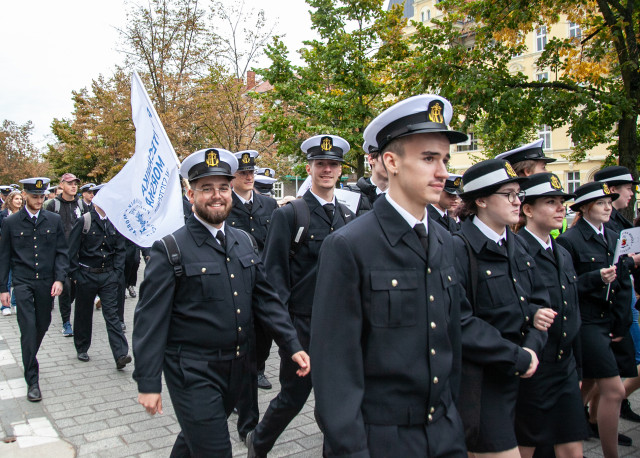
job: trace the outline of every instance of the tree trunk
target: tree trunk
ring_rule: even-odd
[[[623,116],[618,125],[618,137],[619,135],[618,145],[619,165],[623,166],[629,169],[634,179],[638,179],[638,168],[637,164],[638,158],[638,149],[637,124],[638,116],[632,113],[628,113]],[[634,192],[630,205],[621,212],[628,219],[633,221],[635,217],[636,196]]]

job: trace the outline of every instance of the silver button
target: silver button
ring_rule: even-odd
[[[431,270],[429,267],[427,270],[428,275],[429,274],[431,274]]]
[[[394,278],[391,282],[392,287],[396,287],[398,285],[398,281],[395,279]]]
[[[433,384],[438,384],[439,380],[438,377],[434,377],[433,380]]]
[[[234,279],[235,277],[233,273],[232,275],[231,273],[230,278]]]
[[[436,324],[435,322],[431,322],[430,325],[432,329],[435,329],[436,328]]]
[[[204,267],[201,269],[202,273],[205,273],[206,272],[206,268]]]
[[[430,295],[429,298],[429,299],[432,303],[435,299],[433,295]]]
[[[241,332],[242,330],[242,328],[240,327],[238,327],[238,332]]]
[[[236,296],[238,296],[238,292],[236,291],[234,291],[233,295]]]
[[[431,355],[434,355],[435,357],[436,353],[435,349],[431,349],[430,351]]]
[[[428,421],[432,421],[433,420],[433,416],[430,414],[428,414]]]
[[[448,281],[451,282],[452,280],[451,276],[447,276]]]
[[[241,313],[241,309],[237,309],[237,314],[240,314]]]
[[[429,412],[433,414],[435,412],[435,408],[434,407],[430,407],[430,408]]]
[[[486,273],[489,277],[491,274],[492,274],[490,270],[487,270]]]

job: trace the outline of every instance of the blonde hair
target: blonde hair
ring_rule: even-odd
[[[9,208],[12,206],[12,202],[15,196],[22,196],[20,191],[11,191],[5,200],[2,206],[1,210],[7,209],[12,210],[10,211],[14,213],[20,210],[22,206],[19,207],[15,209]],[[22,200],[24,206],[24,197]]]

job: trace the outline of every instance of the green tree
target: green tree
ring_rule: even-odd
[[[603,143],[610,143],[611,160],[616,157],[637,176],[638,146],[638,114],[640,110],[640,75],[639,64],[640,14],[638,0],[518,0],[506,2],[495,0],[446,0],[437,4],[446,13],[441,20],[432,20],[428,26],[416,24],[417,31],[412,38],[415,47],[411,58],[397,68],[396,91],[407,95],[434,90],[453,101],[455,113],[463,113],[464,117],[453,120],[462,130],[472,126],[491,156],[531,138],[537,125],[546,124],[554,128],[566,125],[575,146],[571,159],[580,160],[588,149]],[[574,36],[552,38],[536,60],[536,68],[548,70],[554,76],[551,80],[531,81],[520,71],[511,71],[510,64],[512,57],[528,50],[522,39],[526,33],[568,20],[578,25],[581,31]]]
[[[361,177],[364,172],[364,157],[362,133],[370,120],[391,102],[389,88],[391,65],[406,58],[409,53],[409,44],[402,32],[405,22],[399,7],[386,12],[382,7],[383,0],[306,0],[313,9],[311,13],[312,28],[320,38],[303,43],[307,46],[299,51],[305,65],[296,66],[290,62],[286,46],[277,36],[267,48],[266,54],[272,60],[270,67],[257,72],[274,86],[273,90],[257,96],[264,102],[266,111],[261,119],[260,129],[274,136],[280,154],[301,156],[299,145],[308,136],[325,133],[338,135],[348,140],[352,148],[347,158]]]
[[[16,122],[4,119],[0,127],[0,155],[2,159],[0,162],[0,184],[7,185],[11,183],[17,183],[21,179],[38,176],[48,177],[50,172],[48,163],[42,159],[40,153],[33,143],[31,138],[33,133],[33,125],[30,120],[20,126]]]

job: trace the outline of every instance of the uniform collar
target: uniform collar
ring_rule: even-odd
[[[428,234],[428,213],[425,207],[425,213],[423,219],[419,220],[416,218],[392,199],[390,195],[387,192],[386,196],[387,200],[392,207],[399,213],[412,229],[416,224],[420,223],[424,223],[425,228]]]
[[[597,235],[600,235],[604,237],[604,224],[601,224],[601,228],[599,229],[590,222],[587,219],[583,218],[586,223],[594,230]]]
[[[223,222],[221,228],[219,229],[217,228],[205,221],[194,212],[193,216],[209,231],[214,238],[216,238],[216,236],[219,231],[223,233],[223,236],[225,233],[225,222]]]
[[[335,194],[332,201],[330,202],[323,199],[314,193],[313,192],[310,187],[309,191],[317,200],[320,204],[322,206],[323,206],[330,203],[335,205]]]
[[[28,209],[26,205],[25,204],[24,208],[30,219],[31,218],[36,217],[36,219],[37,219],[40,213],[40,210],[34,214],[31,213]]]
[[[549,237],[549,241],[547,242],[544,241],[535,234],[529,230],[527,229],[529,228],[525,227],[526,232],[531,236],[542,246],[543,250],[547,250],[545,249],[550,248],[553,250],[552,242],[551,241],[552,237],[550,235]]]
[[[482,233],[484,235],[488,238],[493,241],[497,244],[502,240],[507,240],[507,233],[506,228],[502,235],[497,233],[478,218],[478,216],[474,214],[473,219],[473,223]]]
[[[440,214],[440,217],[444,217],[446,214],[446,210],[444,211],[440,210],[439,208],[432,204],[429,205]]]
[[[251,194],[251,198],[248,200],[245,199],[234,191],[233,192],[243,205],[249,202],[253,203],[254,192],[252,189]]]

